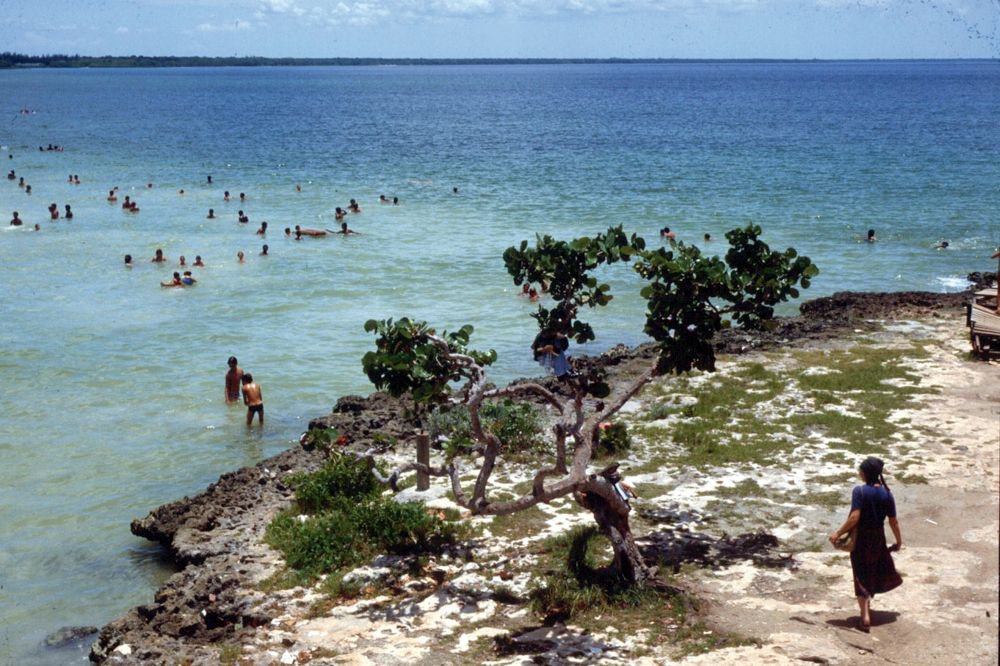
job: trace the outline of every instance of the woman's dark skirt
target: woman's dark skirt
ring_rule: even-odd
[[[877,594],[887,592],[901,585],[902,580],[895,568],[893,560],[886,544],[884,529],[882,526],[864,528],[859,526],[856,546],[850,555],[854,579],[855,596],[869,598]]]

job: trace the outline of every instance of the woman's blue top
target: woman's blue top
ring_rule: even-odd
[[[884,486],[861,485],[853,488],[851,510],[861,509],[859,527],[881,527],[886,517],[896,517],[896,509],[893,496]]]

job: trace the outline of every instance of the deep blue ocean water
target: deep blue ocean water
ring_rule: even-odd
[[[198,492],[226,471],[261,460],[294,442],[310,418],[327,412],[338,396],[370,391],[359,361],[372,342],[361,326],[368,317],[412,316],[446,327],[475,324],[474,345],[498,349],[497,380],[535,372],[527,347],[533,335],[529,304],[516,295],[499,258],[505,247],[542,232],[569,238],[619,223],[657,243],[657,229],[669,225],[681,240],[723,251],[723,232],[752,221],[763,226],[767,242],[808,254],[822,271],[805,298],[846,290],[955,290],[969,271],[994,269],[988,257],[1000,243],[1000,67],[994,62],[833,62],[809,63],[0,71],[0,158],[34,189],[28,196],[15,183],[0,179],[0,213],[18,211],[30,227],[2,229],[0,241],[0,663],[66,663],[86,656],[40,649],[44,635],[63,625],[101,624],[147,599],[166,574],[157,548],[128,534],[128,522],[165,502]],[[585,352],[641,341],[642,309],[635,278],[624,269],[607,273],[617,299],[592,318],[599,337]],[[262,383],[268,422],[263,431],[245,429],[242,410],[221,401],[225,359],[232,354]],[[285,226],[334,227],[333,209],[356,197],[364,211],[347,219],[360,235],[289,241],[280,232]],[[161,289],[181,254],[206,258],[194,290]],[[142,212],[130,216],[104,200],[113,185],[138,200]],[[47,207],[71,203],[75,219],[48,221]],[[157,246],[171,259],[165,267],[148,263]],[[380,193],[401,198],[398,207],[378,203]],[[270,222],[266,240],[253,235],[261,220]],[[138,261],[130,271],[120,265],[126,252]],[[65,146],[64,152],[38,151],[49,143]],[[269,243],[271,257],[258,257],[261,242]],[[862,242],[871,227],[881,240]],[[251,223],[235,221],[242,207]]]

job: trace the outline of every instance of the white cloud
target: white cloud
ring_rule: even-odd
[[[255,26],[254,23],[240,19],[236,19],[231,22],[221,23],[214,23],[206,22],[197,25],[195,29],[200,32],[210,33],[215,32],[232,32],[253,30]]]
[[[372,0],[351,2],[347,0],[261,0],[257,14],[294,16],[335,25],[344,24],[366,25],[389,20],[409,21],[448,18],[472,18],[486,16],[506,16],[514,18],[549,17],[564,15],[588,15],[657,12],[687,9],[710,8],[730,10],[746,10],[778,4],[786,4],[795,0]],[[821,4],[842,2],[847,0],[813,0]],[[884,2],[889,0],[850,0],[854,2]]]

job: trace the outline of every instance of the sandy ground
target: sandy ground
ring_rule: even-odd
[[[540,627],[524,604],[504,598],[526,594],[532,585],[533,547],[540,538],[592,520],[570,501],[547,506],[522,529],[504,531],[484,517],[472,520],[483,532],[472,561],[445,558],[432,564],[433,571],[394,578],[395,591],[316,610],[322,597],[316,589],[296,589],[267,595],[267,603],[278,617],[241,650],[238,664],[528,664],[532,663],[727,664],[941,664],[986,665],[998,663],[998,524],[1000,468],[1000,365],[969,360],[962,321],[949,319],[894,323],[875,335],[865,334],[865,343],[890,349],[922,340],[931,353],[904,362],[925,390],[907,407],[885,416],[900,429],[883,456],[896,501],[906,547],[895,558],[905,584],[873,602],[871,633],[858,631],[848,556],[832,549],[824,539],[846,517],[855,466],[865,455],[854,452],[838,460],[824,454],[828,443],[808,433],[795,433],[794,471],[780,465],[737,465],[698,471],[669,465],[628,478],[639,487],[658,489],[636,502],[636,510],[664,508],[692,514],[686,529],[718,538],[725,531],[764,529],[780,538],[780,549],[791,555],[791,566],[774,569],[743,560],[716,567],[685,566],[672,580],[702,600],[701,609],[710,631],[730,632],[754,639],[757,644],[679,658],[675,646],[650,644],[642,635],[623,635],[610,616],[604,629],[588,632],[572,626]],[[491,649],[493,638],[533,627],[530,639],[549,648],[499,657]],[[723,360],[720,376],[754,362],[777,368],[791,362],[799,347]],[[350,575],[376,585],[392,575],[394,561],[386,557]],[[802,399],[791,386],[781,398],[760,404],[760,418],[796,408]],[[844,500],[814,507],[788,490],[806,486]],[[624,466],[636,468],[670,443],[646,441]],[[625,409],[624,420],[639,423],[656,392],[646,392]],[[752,478],[763,491],[758,498],[741,498],[722,492]],[[806,352],[851,348],[850,339],[806,343]],[[735,507],[724,521],[704,517],[722,496]],[[434,482],[431,506],[450,506],[442,482]],[[529,477],[510,469],[505,478],[511,486]],[[657,528],[637,519],[639,536]],[[892,477],[905,464],[906,477]]]
[[[719,664],[782,664],[807,662],[837,664],[944,664],[985,665],[998,664],[998,457],[1000,453],[1000,365],[965,360],[968,342],[955,326],[897,326],[897,333],[908,336],[913,332],[940,340],[944,352],[912,364],[925,382],[940,388],[941,394],[922,398],[919,407],[894,415],[929,428],[917,443],[919,463],[907,469],[927,477],[929,484],[890,483],[895,496],[905,547],[894,557],[905,584],[873,601],[871,634],[860,633],[856,628],[857,611],[847,556],[827,548],[820,552],[795,554],[799,565],[796,571],[774,573],[744,564],[695,577],[701,594],[712,602],[709,612],[714,624],[766,640],[763,648],[720,650],[688,662]],[[809,527],[819,540],[843,520],[843,512]],[[891,455],[885,458],[890,469],[894,461]]]

